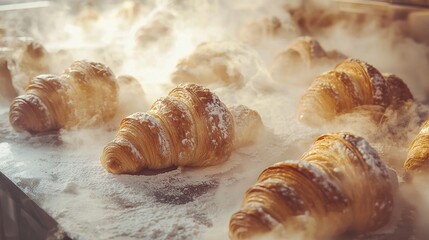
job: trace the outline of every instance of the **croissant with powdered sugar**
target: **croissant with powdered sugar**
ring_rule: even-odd
[[[12,126],[19,131],[26,131],[34,133],[56,130],[63,128],[81,127],[92,126],[110,120],[116,112],[118,101],[118,85],[115,77],[111,70],[106,66],[100,63],[84,61],[76,61],[59,76],[47,74],[38,76],[33,78],[27,87],[24,95],[16,97],[10,106],[9,119]]]
[[[363,233],[379,229],[388,222],[392,214],[394,202],[394,191],[397,181],[394,171],[385,166],[374,149],[363,138],[347,133],[339,133],[322,135],[317,139],[308,152],[303,155],[299,161],[285,161],[270,166],[261,173],[256,184],[249,188],[245,194],[241,209],[231,217],[229,228],[229,235],[231,239],[247,239],[269,233],[282,239],[293,234],[305,237],[301,239],[328,239],[346,232]]]
[[[317,77],[301,98],[299,109],[299,119],[310,124],[315,124],[332,120],[339,115],[361,109],[369,109],[376,119],[380,118],[385,109],[390,107],[396,110],[406,105],[405,103],[413,101],[413,96],[405,83],[399,78],[394,75],[388,74],[383,75],[374,67],[362,61],[354,59],[348,59],[336,66],[334,70],[323,74]]]
[[[161,169],[173,166],[206,166],[218,164],[227,160],[234,148],[247,144],[253,140],[262,124],[260,116],[254,111],[242,106],[235,107],[230,110],[221,102],[219,98],[208,89],[195,84],[181,84],[169,92],[167,97],[157,100],[147,113],[137,112],[123,119],[118,132],[114,140],[106,145],[101,156],[101,163],[106,170],[113,173],[137,173],[145,169]]]

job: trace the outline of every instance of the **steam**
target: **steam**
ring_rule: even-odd
[[[98,238],[111,239],[125,236],[139,238],[165,238],[179,236],[190,239],[200,236],[206,239],[227,239],[229,218],[239,207],[245,191],[254,183],[262,170],[274,163],[290,159],[299,159],[318,135],[339,130],[348,131],[365,138],[377,149],[382,159],[400,174],[409,144],[417,133],[422,120],[426,118],[429,86],[429,47],[404,35],[402,29],[403,21],[385,25],[370,17],[361,20],[333,21],[335,7],[331,1],[305,1],[298,0],[252,1],[160,1],[125,1],[119,4],[114,1],[100,1],[93,5],[69,5],[68,1],[51,2],[50,7],[27,11],[27,16],[15,11],[1,13],[0,24],[10,36],[30,36],[42,43],[54,60],[49,64],[53,74],[59,74],[75,60],[84,59],[106,63],[117,76],[130,75],[137,80],[144,92],[143,96],[132,98],[133,88],[121,90],[121,115],[105,126],[94,129],[73,129],[60,131],[61,146],[58,150],[49,143],[43,146],[46,152],[26,142],[40,142],[40,137],[16,135],[7,122],[7,109],[1,109],[0,136],[4,137],[0,146],[0,170],[16,182],[22,182],[23,189],[32,196],[71,233],[82,233],[75,238]],[[121,118],[135,111],[146,111],[157,98],[167,95],[169,90],[174,87],[170,80],[180,60],[190,56],[203,42],[210,43],[222,43],[232,55],[230,68],[239,70],[247,82],[240,89],[216,85],[209,86],[227,105],[245,105],[259,112],[266,128],[255,144],[238,149],[225,164],[201,169],[180,168],[153,176],[118,176],[105,173],[97,160],[105,144],[113,139]],[[379,125],[364,115],[352,113],[341,117],[333,123],[317,128],[308,127],[297,121],[296,111],[300,97],[311,82],[299,81],[304,75],[289,73],[293,83],[274,81],[269,74],[274,57],[285,50],[291,41],[301,35],[310,35],[320,42],[324,49],[337,50],[352,58],[357,58],[372,64],[382,72],[394,73],[406,81],[417,102],[404,113],[386,112],[386,124]],[[422,210],[429,206],[428,193],[422,189]],[[316,66],[317,72],[308,73],[313,76],[330,70],[332,66]],[[37,183],[30,190],[24,180]],[[192,189],[188,196],[184,196],[185,189]],[[299,232],[295,239],[303,239]],[[321,10],[320,16],[312,12]],[[422,225],[428,221],[422,218]],[[314,28],[315,21],[319,28]]]

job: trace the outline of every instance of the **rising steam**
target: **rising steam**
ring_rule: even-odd
[[[116,76],[124,75],[137,80],[142,89],[143,96],[133,90],[123,90],[121,116],[116,117],[106,128],[60,131],[60,148],[51,143],[41,146],[32,144],[40,138],[13,134],[7,121],[6,107],[1,111],[0,134],[6,141],[0,143],[0,170],[17,183],[44,208],[74,237],[81,239],[113,239],[123,237],[146,238],[227,239],[229,217],[239,209],[245,190],[254,183],[262,170],[273,163],[290,159],[299,159],[318,135],[335,131],[348,131],[366,138],[379,152],[382,159],[401,174],[408,146],[418,131],[422,120],[426,118],[429,87],[429,47],[405,35],[403,31],[403,20],[391,23],[369,15],[355,17],[339,14],[335,2],[318,0],[232,1],[227,0],[207,1],[157,1],[95,1],[80,3],[69,1],[52,1],[49,7],[21,12],[11,11],[0,14],[0,28],[5,30],[5,37],[30,36],[44,45],[51,57],[50,68],[53,74],[60,74],[73,60],[84,59],[102,62],[109,66]],[[105,144],[113,138],[122,117],[136,111],[146,111],[156,99],[167,94],[174,86],[171,75],[180,61],[192,55],[200,45],[205,43],[228,50],[227,72],[240,71],[242,81],[239,87],[208,84],[226,105],[245,105],[259,112],[266,128],[255,144],[237,150],[225,164],[202,169],[178,169],[152,176],[114,176],[103,172],[98,159]],[[416,100],[405,115],[386,112],[387,122],[381,126],[373,122],[368,117],[356,114],[348,114],[320,128],[311,128],[297,121],[297,108],[300,97],[312,81],[300,81],[302,74],[289,73],[290,82],[272,78],[270,72],[275,56],[285,51],[294,38],[311,34],[325,49],[338,51],[349,57],[361,59],[373,65],[381,71],[395,73],[407,83]],[[330,64],[307,70],[305,77],[310,79],[333,68]],[[429,207],[429,192],[419,185],[423,193],[422,211]],[[7,106],[7,100],[0,98],[1,106]],[[297,232],[296,239],[304,238]]]

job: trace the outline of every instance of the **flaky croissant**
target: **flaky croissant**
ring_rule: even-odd
[[[261,173],[256,184],[247,190],[240,211],[232,215],[229,226],[229,235],[231,239],[247,239],[268,233],[277,234],[282,239],[294,233],[307,239],[330,239],[334,236],[346,232],[362,233],[375,230],[387,223],[391,216],[394,204],[394,192],[397,181],[396,174],[382,163],[377,153],[363,138],[347,133],[340,132],[321,136],[317,139],[308,152],[303,155],[299,161],[285,161],[270,166]]]
[[[299,119],[307,123],[312,124],[333,120],[337,116],[344,113],[351,112],[357,109],[365,107],[368,109],[373,109],[374,115],[376,111],[383,112],[386,108],[391,107],[394,109],[398,109],[406,103],[413,100],[413,96],[405,83],[399,78],[393,75],[387,74],[383,75],[374,67],[362,61],[354,59],[348,59],[336,66],[334,70],[323,74],[317,77],[309,88],[301,98],[299,109]],[[382,114],[373,116],[378,119]]]
[[[407,160],[405,161],[404,168],[407,172],[427,172],[429,169],[429,120],[427,120],[422,126],[420,131],[418,135],[414,139],[409,147],[407,155]]]
[[[112,118],[116,112],[118,100],[118,85],[114,75],[108,67],[100,63],[84,61],[76,61],[59,76],[45,74],[33,78],[28,86],[24,95],[16,97],[10,106],[9,119],[12,126],[19,131],[23,130],[33,133],[55,130],[62,128],[83,127],[94,125],[108,120]]]
[[[262,125],[261,119],[256,112],[243,106],[236,107],[231,111],[208,89],[195,84],[181,84],[169,92],[168,96],[156,101],[148,112],[144,113],[140,112],[133,114],[123,119],[118,132],[114,140],[106,145],[101,156],[101,163],[106,170],[113,173],[137,173],[145,169],[161,169],[173,166],[206,166],[218,164],[228,159],[233,149],[246,144],[254,139],[258,130]],[[234,132],[237,130],[242,131],[254,131],[248,135]]]

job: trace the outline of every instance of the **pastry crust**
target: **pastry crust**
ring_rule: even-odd
[[[386,108],[390,107],[394,109],[398,109],[405,105],[406,102],[413,102],[413,97],[410,91],[404,82],[399,78],[393,75],[385,74],[384,76],[374,67],[362,61],[354,59],[348,59],[338,65],[335,69],[317,77],[309,88],[301,98],[299,109],[299,119],[309,124],[315,124],[332,120],[338,115],[357,110],[361,108],[374,110],[374,117],[377,121]],[[377,114],[379,110],[381,114]]]
[[[19,131],[27,131],[33,133],[57,130],[61,128],[83,127],[92,126],[110,120],[116,112],[118,101],[118,85],[115,77],[109,68],[100,63],[84,61],[76,61],[59,76],[47,74],[38,76],[33,78],[27,87],[24,95],[16,97],[10,106],[9,119],[12,126]]]
[[[160,169],[175,166],[191,166],[196,167],[214,165],[226,161],[229,157],[234,147],[235,139],[235,122],[232,114],[219,98],[208,89],[195,84],[181,84],[169,92],[168,96],[156,101],[147,113],[137,112],[123,119],[119,130],[114,140],[105,146],[101,158],[101,163],[106,170],[113,173],[137,173],[145,169]],[[259,115],[252,110],[245,108],[241,109],[247,112],[239,115],[246,119],[244,115]],[[238,125],[244,131],[253,131],[245,126]],[[262,122],[258,122],[257,128],[262,128]],[[240,144],[249,140],[239,139]],[[256,127],[253,123],[248,126]]]
[[[298,81],[302,81],[302,77],[296,77],[298,76],[308,74],[308,71],[316,67],[323,67],[321,66],[331,67],[346,59],[346,56],[339,52],[334,50],[330,51],[325,51],[317,40],[307,36],[303,37],[300,37],[291,42],[286,50],[280,53],[274,58],[270,71],[274,79],[281,81],[285,81],[290,82],[297,81],[295,78],[301,79]]]
[[[420,173],[424,173],[428,172],[429,168],[429,120],[427,120],[422,126],[420,131],[411,144],[410,144],[407,155],[407,159],[404,164],[404,168],[407,172]]]
[[[341,132],[320,136],[310,149],[303,155],[299,161],[285,161],[270,166],[261,173],[256,184],[247,190],[240,210],[232,216],[229,226],[229,235],[231,239],[248,239],[274,230],[282,238],[291,233],[302,232],[307,239],[330,239],[334,236],[346,232],[364,233],[378,229],[389,221],[393,208],[393,199],[395,182],[397,181],[395,173],[384,165],[376,152],[363,138]],[[304,215],[307,221],[301,221]]]

